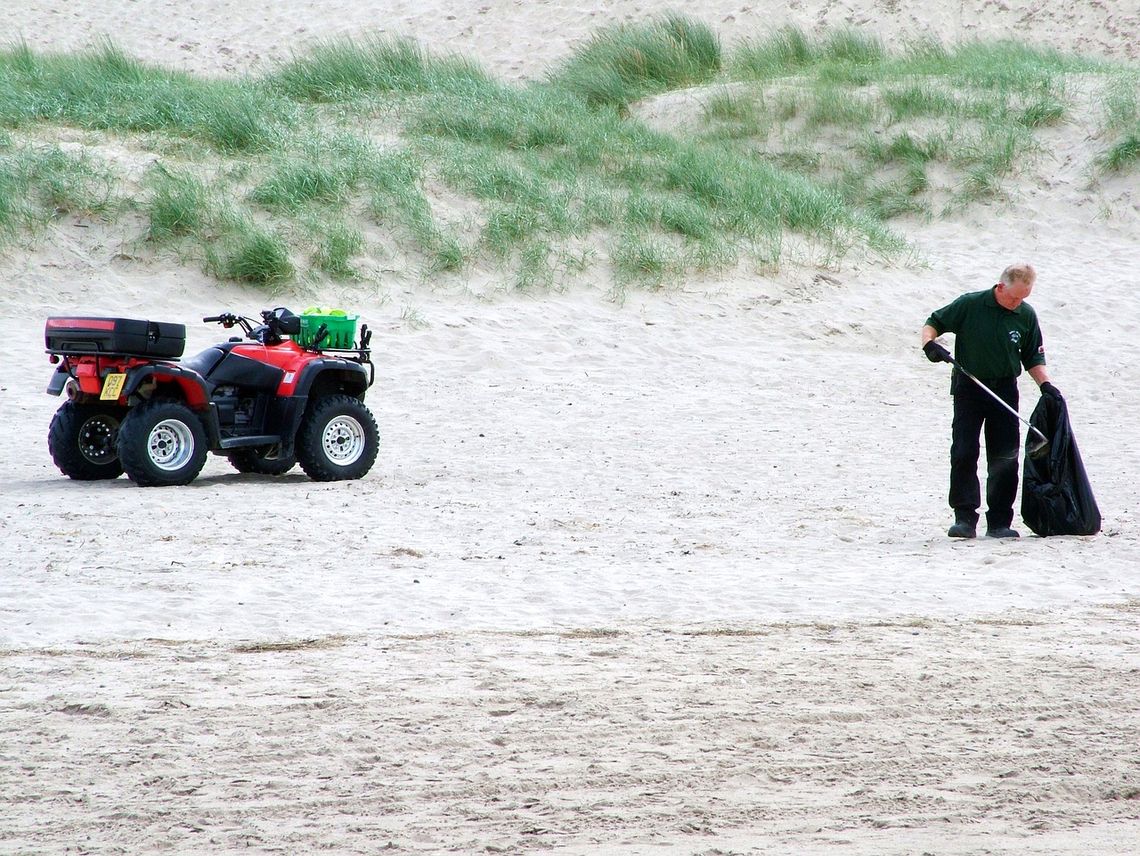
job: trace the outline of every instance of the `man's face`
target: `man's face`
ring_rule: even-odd
[[[1016,309],[1031,294],[1035,280],[1033,279],[1024,280],[1020,279],[1014,279],[1012,283],[1008,285],[1004,283],[1000,285],[1005,300],[1011,309]]]

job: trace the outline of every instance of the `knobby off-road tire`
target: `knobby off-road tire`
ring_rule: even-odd
[[[250,448],[234,450],[227,455],[232,466],[241,473],[251,473],[276,476],[284,474],[293,468],[297,461],[296,455],[281,457],[269,457],[260,449]]]
[[[157,399],[133,407],[119,428],[118,451],[124,469],[130,479],[141,487],[186,485],[195,478],[203,467],[208,451],[205,430],[199,417],[185,405],[177,401]]]
[[[297,457],[305,473],[314,481],[329,481],[361,478],[370,470],[377,456],[379,442],[377,425],[372,414],[361,401],[349,395],[334,395],[316,400],[304,417],[297,438]]]
[[[125,408],[96,404],[79,404],[68,400],[57,410],[50,424],[48,436],[49,451],[56,466],[69,478],[77,480],[115,479],[124,472],[117,450],[117,440],[122,420],[127,412]]]

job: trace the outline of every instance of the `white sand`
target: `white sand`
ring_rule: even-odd
[[[66,310],[186,322],[190,353],[218,337],[199,317],[227,309],[254,314],[267,299],[168,263],[126,261],[94,231],[63,221],[41,246],[0,257],[0,357],[8,367],[0,395],[0,852],[311,852],[393,852],[1134,854],[1140,833],[1137,491],[1140,371],[1131,357],[1140,266],[1140,201],[1134,179],[1091,182],[1093,108],[1053,133],[1039,165],[1015,186],[1013,205],[981,206],[951,221],[908,228],[923,264],[907,267],[848,260],[836,271],[787,266],[777,276],[744,275],[611,303],[590,281],[541,297],[439,293],[423,286],[294,295],[283,302],[349,303],[374,326],[378,379],[368,398],[382,429],[381,459],[365,480],[333,484],[239,475],[215,458],[191,487],[163,490],[65,480],[49,460],[45,431],[58,401],[42,393],[51,369],[42,351],[43,316]],[[1032,259],[1051,372],[1066,398],[1106,525],[1099,537],[953,542],[944,536],[949,410],[946,372],[917,351],[917,331],[930,309],[992,281],[1006,262]],[[644,16],[660,7],[633,3],[362,4],[166,2],[32,2],[9,12],[10,29],[36,48],[76,49],[107,33],[133,55],[217,74],[259,68],[320,37],[388,30],[478,57],[503,77],[536,76],[600,23]],[[1135,58],[1140,30],[1137,3],[958,3],[927,14],[918,2],[861,2],[775,4],[703,3],[700,14],[733,39],[774,23],[867,24],[885,35],[996,36],[1018,32],[1035,42]],[[1023,381],[1023,412],[1037,393]]]

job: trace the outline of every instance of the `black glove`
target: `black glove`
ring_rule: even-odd
[[[1058,389],[1050,382],[1042,383],[1039,388],[1042,395],[1048,396],[1056,400],[1061,400],[1062,396]]]
[[[935,340],[931,340],[924,344],[922,348],[928,359],[932,362],[951,362],[951,355],[949,351]]]

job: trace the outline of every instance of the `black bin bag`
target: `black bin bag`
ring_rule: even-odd
[[[1037,436],[1029,434],[1023,470],[1021,515],[1027,526],[1038,536],[1065,535],[1093,535],[1101,529],[1101,516],[1090,486],[1072,431],[1065,402],[1043,394],[1030,417],[1030,423],[1049,439],[1048,454],[1034,460],[1028,453],[1028,447]]]

